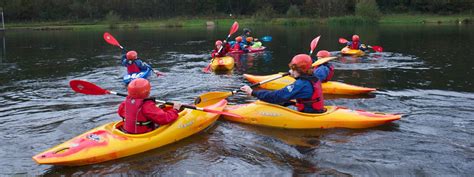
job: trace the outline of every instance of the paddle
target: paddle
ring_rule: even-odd
[[[123,49],[123,48],[119,43],[110,33],[106,32],[103,35],[104,40],[108,43],[112,45],[117,46],[121,49]]]
[[[92,83],[86,81],[80,80],[71,80],[69,84],[70,84],[70,86],[75,92],[90,95],[101,95],[112,94],[125,97],[127,96],[127,94],[106,90]],[[236,114],[225,112],[210,109],[206,108],[197,107],[192,105],[182,105],[182,107],[201,111],[218,114],[234,117],[238,118],[242,118],[241,116]],[[162,104],[173,105],[173,103],[156,99],[154,101]]]
[[[235,33],[238,30],[239,26],[238,22],[235,21],[231,27],[229,32],[228,36],[227,36],[225,41],[228,41],[231,35]],[[213,57],[211,61],[211,62],[208,66],[203,69],[203,72],[209,72],[211,64],[214,59]],[[219,54],[224,47],[225,45],[226,44],[222,44],[222,45],[219,49],[217,53]]]
[[[312,67],[315,67],[325,63],[329,61],[338,58],[336,57],[327,57],[323,58],[320,58],[315,62],[312,64]]]
[[[116,46],[120,48],[120,49],[124,49],[124,47],[120,45],[120,44],[110,33],[106,32],[103,35],[104,40],[108,43],[114,46]],[[156,77],[163,76],[164,76],[164,74],[154,69],[148,64],[146,65],[149,66],[153,72],[158,76]]]
[[[310,50],[309,55],[311,55],[316,47],[319,41],[320,37],[319,35],[318,37],[314,38],[310,44]]]
[[[367,45],[367,47],[372,49],[377,52],[383,52],[383,47],[379,46],[373,46]],[[347,40],[343,38],[339,38],[339,43],[343,44],[347,44],[348,40]]]
[[[271,42],[272,40],[272,36],[264,36],[259,39],[262,41],[267,42]]]
[[[210,92],[203,94],[196,98],[195,103],[196,104],[197,104],[203,101],[206,101],[218,99],[224,99],[241,91],[239,88],[238,90],[223,92]],[[269,82],[289,75],[290,73],[286,72],[288,73],[281,73],[281,75],[276,77],[265,80],[254,84],[250,86],[252,89],[261,85]]]

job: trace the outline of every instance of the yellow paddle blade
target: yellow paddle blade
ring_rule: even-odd
[[[327,57],[319,59],[311,65],[313,66],[311,67],[315,67],[325,63],[329,61],[338,58],[336,57]]]
[[[195,99],[195,105],[200,105],[198,106],[202,107],[206,105],[211,105],[215,103],[232,95],[232,92],[228,91],[229,92],[211,92],[205,93],[199,96]]]

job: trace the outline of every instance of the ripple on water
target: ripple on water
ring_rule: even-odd
[[[379,53],[372,53],[368,55],[362,57],[342,56],[332,62],[337,70],[358,70],[381,69],[390,69],[394,68],[408,70],[419,70],[434,69],[429,67],[425,66],[424,62],[417,57],[410,55],[406,55],[398,53],[384,52]]]

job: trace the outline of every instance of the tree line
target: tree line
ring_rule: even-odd
[[[119,15],[120,19],[155,19],[175,17],[222,17],[232,15],[237,17],[242,16],[254,16],[264,9],[266,15],[273,15],[276,17],[294,16],[317,17],[329,17],[351,15],[355,13],[356,4],[364,0],[0,0],[0,6],[3,10],[5,17],[7,21],[38,21],[61,20],[102,20],[107,14],[114,13]],[[474,0],[371,0],[376,2],[379,8],[382,13],[405,13],[409,12],[422,13],[441,14],[472,13]]]

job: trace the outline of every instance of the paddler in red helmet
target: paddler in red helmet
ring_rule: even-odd
[[[298,111],[308,113],[321,113],[325,112],[324,103],[324,99],[322,93],[321,81],[317,77],[313,76],[312,66],[312,60],[310,56],[305,54],[301,54],[294,56],[289,65],[290,69],[290,73],[296,80],[293,84],[289,85],[284,88],[275,91],[261,90],[256,91],[252,90],[248,85],[241,87],[241,90],[250,95],[254,96],[263,101],[275,104],[287,104],[291,99],[296,99],[296,106]]]
[[[324,63],[319,65],[314,68],[313,75],[319,79],[320,81],[324,83],[325,82],[330,81],[334,74],[334,66],[328,62],[326,62]],[[318,60],[323,60],[331,56],[330,52],[329,52],[326,50],[320,50],[322,51],[318,51],[317,56]]]
[[[141,78],[137,78],[130,82],[128,86],[128,95],[124,101],[120,105],[118,111],[119,116],[124,118],[123,131],[130,134],[140,134],[152,131],[160,125],[168,124],[175,121],[178,117],[178,113],[181,107],[181,103],[175,101],[173,107],[166,107],[162,109],[156,106],[154,98],[149,98],[151,86],[148,80]]]
[[[361,43],[360,40],[359,36],[357,35],[353,35],[352,37],[352,41],[349,41],[345,44],[351,49],[356,50],[360,50],[364,51],[367,50],[367,46],[366,45]]]

